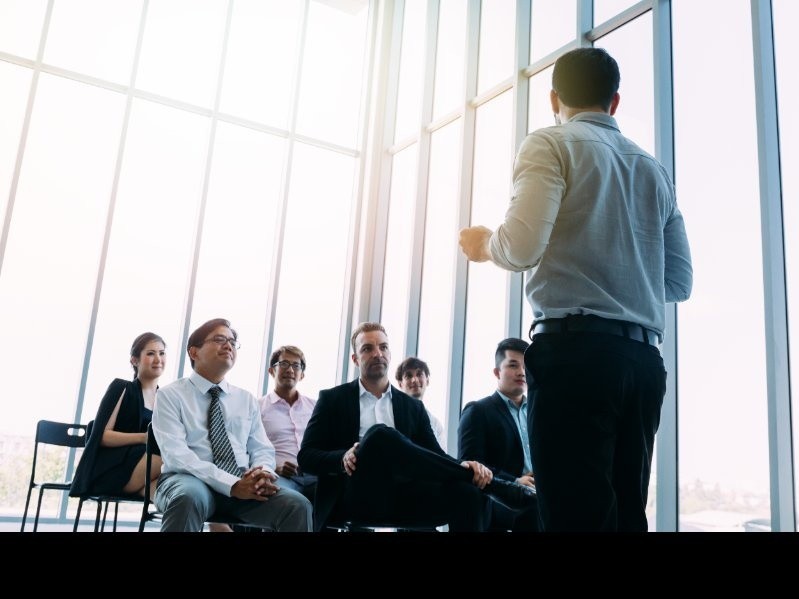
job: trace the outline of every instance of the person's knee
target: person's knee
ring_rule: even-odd
[[[384,424],[375,424],[366,431],[360,443],[357,455],[359,455],[363,452],[373,451],[379,449],[381,451],[401,440],[401,433],[395,429]]]

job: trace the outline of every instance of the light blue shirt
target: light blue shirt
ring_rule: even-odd
[[[207,392],[214,384],[193,371],[190,376],[176,381],[158,390],[152,421],[153,429],[160,448],[163,462],[162,473],[174,472],[191,474],[221,494],[229,496],[231,488],[239,479],[214,465],[208,430],[208,412],[211,399]],[[222,391],[220,402],[229,439],[239,466],[245,468],[260,466],[273,473],[275,468],[275,451],[264,430],[257,401],[251,393],[223,381],[218,384]]]
[[[527,422],[528,404],[526,396],[523,399],[521,404],[518,408],[513,401],[501,392],[497,390],[497,393],[504,401],[517,428],[524,454],[524,470],[523,474],[533,472]]]
[[[682,216],[677,206],[674,187],[664,167],[658,161],[620,133],[614,117],[598,112],[581,112],[562,125],[540,129],[525,138],[515,160],[513,178],[514,192],[503,223],[493,234],[489,244],[493,263],[516,272],[527,271],[526,293],[536,321],[574,314],[591,314],[610,319],[630,321],[662,333],[665,326],[665,302],[685,301],[692,289],[691,257]]]

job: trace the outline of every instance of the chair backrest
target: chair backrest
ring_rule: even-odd
[[[85,446],[86,432],[86,425],[73,423],[66,423],[44,420],[40,420],[37,425],[32,466],[31,471],[30,488],[37,486],[35,481],[39,449],[39,444],[71,448],[81,448]],[[61,484],[69,485],[71,481],[63,481]]]
[[[36,443],[42,443],[52,445],[76,448],[84,447],[88,436],[87,431],[87,425],[64,423],[44,420],[40,420],[37,425],[36,439]]]

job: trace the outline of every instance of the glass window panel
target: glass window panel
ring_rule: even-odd
[[[41,74],[18,186],[14,214],[0,280],[0,313],[11,316],[3,326],[14,343],[1,345],[0,356],[4,370],[20,381],[41,381],[45,362],[47,380],[54,384],[26,384],[24,401],[14,401],[11,417],[2,419],[0,432],[33,435],[38,419],[72,422],[75,415],[75,405],[104,229],[124,111],[124,96],[62,78]],[[51,359],[55,348],[60,348],[57,358]]]
[[[72,0],[68,2],[55,2],[49,28],[44,58],[45,63],[114,82],[129,84],[141,17],[142,2],[125,0]]]
[[[24,119],[31,83],[32,71],[26,68],[18,67],[9,63],[0,62],[0,95],[0,228],[4,222],[5,212],[18,153],[21,131]]]
[[[692,247],[694,286],[691,299],[680,306],[678,347],[680,530],[742,530],[745,520],[770,516],[764,324],[757,143],[753,79],[742,74],[754,72],[751,43],[729,44],[729,40],[751,40],[750,3],[709,0],[702,2],[674,2],[673,7],[674,53],[676,188]],[[735,103],[715,104],[712,116],[696,106],[697,86],[705,90],[728,89],[731,81],[735,81]],[[707,27],[724,14],[724,29]]]
[[[550,100],[550,96],[553,67],[550,67],[531,77],[529,91],[528,133],[541,128],[555,125],[555,121]]]
[[[47,0],[1,0],[0,5],[0,51],[30,59],[35,59],[38,51],[47,4]]]
[[[434,119],[454,110],[461,108],[464,102],[464,80],[465,68],[467,4],[466,0],[442,0],[440,4],[436,61],[433,115]]]
[[[799,163],[799,120],[795,108],[799,103],[799,78],[794,63],[799,51],[799,40],[793,31],[793,25],[799,21],[799,4],[789,0],[773,0],[773,23],[775,40],[780,137],[782,192],[785,242],[789,321],[789,338],[791,353],[791,384],[793,401],[794,463],[799,463],[799,394],[799,172],[790,166]],[[795,471],[796,491],[799,498],[799,477]]]
[[[256,131],[218,122],[204,222],[190,330],[213,318],[228,318],[238,333],[241,343],[236,365],[229,378],[235,384],[256,394],[260,391],[258,384],[261,367],[271,261],[275,236],[286,140]]]
[[[339,340],[349,237],[354,179],[357,161],[351,157],[298,143],[294,149],[294,163],[291,175],[289,201],[272,347],[289,344],[299,346],[306,355],[307,369],[300,391],[311,397],[317,397],[319,390],[337,385],[336,373],[339,356]]]
[[[287,2],[283,0],[236,0],[228,43],[220,111],[237,116],[283,128],[288,128],[289,107],[298,49],[299,31],[303,7],[303,2]]]
[[[367,3],[353,2],[353,11],[345,11],[341,8],[311,1],[309,8],[298,112],[297,129],[299,133],[322,139],[349,147],[356,145],[360,111],[364,60],[366,53],[366,38],[368,7]]]
[[[196,226],[196,216],[200,198],[207,152],[209,119],[148,101],[134,100],[127,135],[90,365],[82,421],[94,418],[98,404],[107,386],[114,377],[130,378],[132,374],[128,360],[130,345],[135,337],[146,330],[161,335],[167,344],[167,363],[160,384],[167,384],[176,378],[180,354],[184,351],[180,340]]]
[[[513,75],[514,61],[515,19],[515,12],[516,4],[515,0],[491,0],[481,4],[481,16],[478,79],[478,92],[483,92]]]
[[[422,87],[424,72],[424,60],[426,29],[427,3],[422,2],[406,1],[404,11],[397,108],[394,140],[417,133],[420,127]]]
[[[493,355],[497,344],[506,337],[506,326],[508,274],[491,263],[470,263],[468,281],[462,405],[490,394],[497,388],[492,372],[494,365]],[[493,230],[503,222],[511,196],[512,146],[512,93],[506,92],[493,100],[477,108],[472,196],[471,225],[485,225]]]
[[[419,345],[418,356],[428,364],[431,370],[430,383],[425,396],[425,406],[445,424],[446,416],[452,322],[452,308],[454,288],[454,275],[458,249],[458,222],[461,128],[460,119],[432,134],[426,217],[419,331]]]
[[[149,2],[137,79],[137,87],[171,98],[206,107],[212,107],[215,96],[226,17],[227,3],[212,0],[173,0],[169,2]]]
[[[599,25],[635,4],[639,0],[594,0],[594,24]],[[713,21],[712,20],[705,23],[705,26]],[[717,19],[719,15],[716,15],[712,18]]]
[[[416,199],[416,177],[418,154],[418,145],[414,144],[393,157],[393,163],[385,266],[383,280],[382,307],[380,320],[391,336],[391,350],[396,365],[405,357],[405,342],[408,323],[408,307],[410,292],[410,271],[413,248]]]
[[[576,35],[576,11],[577,3],[573,0],[536,0],[532,2],[531,27],[531,63],[549,54],[574,39]]]
[[[621,100],[615,117],[622,133],[633,140],[649,153],[654,154],[654,80],[652,34],[652,13],[648,12],[597,41],[596,47],[604,48],[616,59],[622,76],[619,91]]]

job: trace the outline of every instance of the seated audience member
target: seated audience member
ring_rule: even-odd
[[[159,379],[163,372],[166,360],[165,344],[162,338],[154,333],[149,332],[139,335],[133,342],[130,353],[130,362],[134,371],[133,381],[114,379],[106,391],[94,420],[92,431],[80,460],[71,486],[70,495],[76,497],[92,494],[113,495],[143,495],[145,486],[145,454],[147,435],[147,427],[151,420]],[[153,455],[151,470],[153,480],[157,479],[161,469],[161,459]]]
[[[422,402],[391,386],[388,377],[388,368],[391,356],[386,330],[379,323],[362,323],[354,331],[351,340],[353,351],[352,359],[360,371],[359,379],[321,392],[304,437],[298,458],[300,467],[305,471],[319,476],[314,511],[314,528],[321,529],[332,519],[411,525],[433,525],[448,523],[450,531],[481,531],[486,529],[489,515],[489,498],[480,490],[484,489],[504,495],[508,501],[525,500],[526,487],[502,481],[492,481],[492,472],[480,463],[456,460],[445,453],[435,439],[427,413]]]
[[[510,338],[500,342],[496,348],[494,375],[497,379],[497,391],[492,395],[466,405],[462,413],[459,429],[459,458],[463,460],[474,460],[485,464],[492,470],[494,477],[518,483],[531,489],[535,488],[529,440],[527,414],[528,408],[526,395],[527,387],[524,360],[524,353],[529,344],[520,339]],[[533,532],[539,530],[537,502],[533,499],[527,506],[509,506],[502,503],[500,497],[500,503],[493,504],[491,528],[511,529],[515,532]]]
[[[427,389],[429,382],[430,371],[428,365],[420,359],[415,357],[408,357],[400,363],[397,369],[395,377],[399,385],[400,389],[412,397],[424,401],[424,395]],[[447,441],[445,431],[441,422],[426,408],[427,413],[434,433],[439,444],[445,452],[447,448]]]
[[[213,514],[215,520],[237,519],[244,523],[280,531],[310,531],[312,524],[311,503],[298,492],[279,486],[279,479],[275,471],[275,451],[265,433],[256,399],[248,392],[232,385],[223,378],[235,363],[239,346],[237,335],[227,320],[215,319],[205,323],[192,333],[188,340],[187,349],[193,372],[161,389],[153,418],[153,429],[161,451],[163,467],[155,497],[155,504],[163,513],[162,532],[198,532]]]
[[[303,352],[295,346],[287,345],[278,348],[271,354],[269,372],[274,382],[274,390],[259,399],[261,417],[267,436],[274,446],[276,457],[276,473],[281,477],[280,482],[282,487],[296,490],[312,501],[316,486],[317,477],[300,471],[297,462],[297,457],[304,433],[316,402],[300,393],[297,388],[299,382],[303,380],[306,368],[306,362]]]

